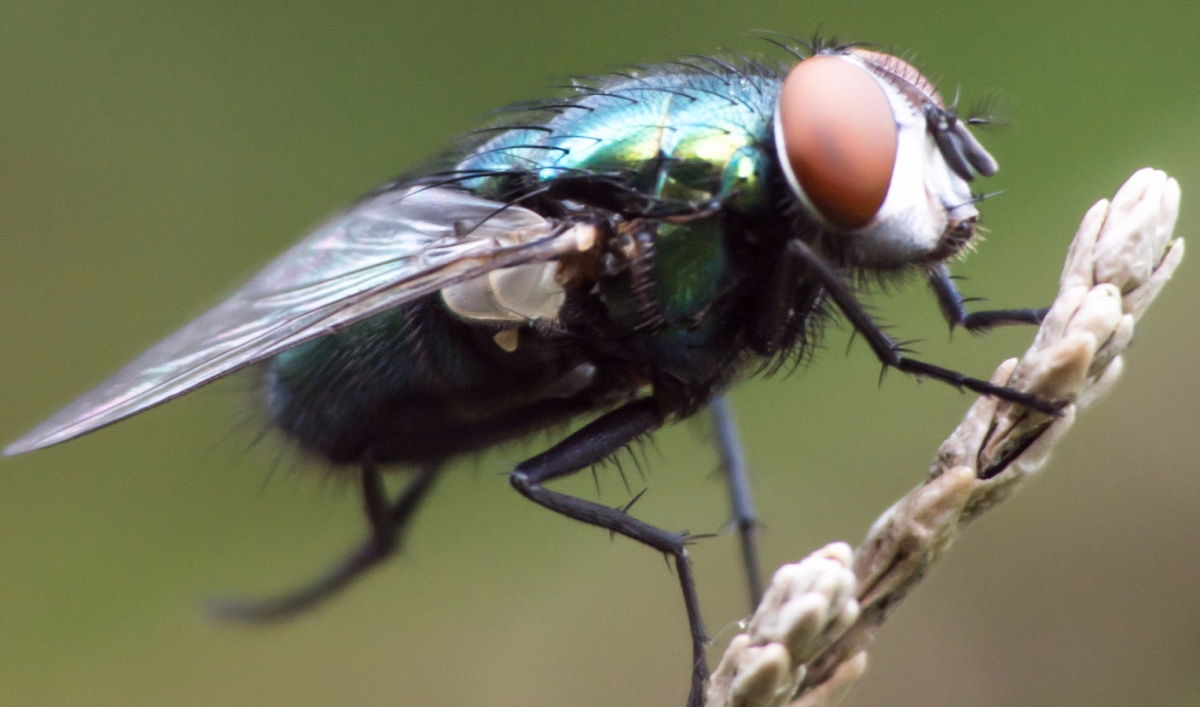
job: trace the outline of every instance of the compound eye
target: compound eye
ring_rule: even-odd
[[[837,227],[852,229],[866,225],[880,208],[887,194],[897,153],[897,128],[889,101],[883,90],[867,70],[843,58],[823,54],[799,63],[786,78],[779,97],[778,116],[783,152],[805,196],[826,220]]]

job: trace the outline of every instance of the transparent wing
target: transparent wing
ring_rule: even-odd
[[[4,450],[8,456],[59,443],[115,422],[184,393],[241,368],[386,309],[499,268],[556,258],[577,248],[573,234],[555,232],[553,224],[532,211],[441,188],[415,188],[376,195],[329,221],[265,268],[233,296],[148,350],[98,387],[72,403]]]

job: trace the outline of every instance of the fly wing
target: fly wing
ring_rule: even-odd
[[[142,354],[97,388],[78,399],[4,450],[5,455],[14,455],[62,442],[125,418],[292,347],[395,306],[499,268],[552,259],[578,249],[572,232],[557,233],[552,223],[530,210],[486,200],[453,189],[417,187],[375,195],[326,223],[266,267],[234,295]]]

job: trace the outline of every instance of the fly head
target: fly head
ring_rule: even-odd
[[[777,155],[787,182],[809,217],[819,224],[851,267],[890,270],[939,261],[954,255],[973,239],[978,212],[968,184],[977,176],[992,176],[998,169],[997,163],[952,109],[947,108],[935,86],[908,62],[888,54],[855,47],[838,47],[824,50],[796,65],[785,79],[775,111],[774,130]]]

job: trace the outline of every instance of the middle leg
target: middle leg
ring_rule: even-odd
[[[721,458],[721,465],[727,480],[734,520],[740,539],[752,611],[756,609],[763,596],[762,576],[759,563],[756,538],[757,522],[745,457],[733,412],[727,395],[723,394],[714,399],[710,406],[716,438],[716,445]]]
[[[622,509],[616,509],[545,488],[543,483],[580,471],[606,459],[639,437],[660,427],[664,420],[654,399],[644,398],[629,403],[598,418],[544,452],[517,465],[510,474],[510,483],[522,495],[542,506],[563,515],[628,537],[674,558],[676,570],[684,599],[692,642],[693,664],[688,707],[700,707],[703,702],[703,687],[708,675],[704,652],[707,640],[687,556],[688,534],[668,532],[632,517]]]

